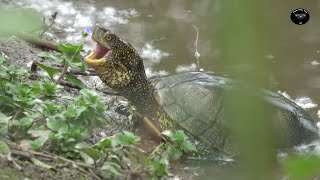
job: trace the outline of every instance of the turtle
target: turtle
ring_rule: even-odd
[[[203,144],[208,148],[217,150],[231,154],[236,154],[233,143],[228,132],[228,125],[223,115],[225,91],[232,86],[232,80],[224,76],[218,76],[211,72],[202,72],[198,71],[190,72],[184,72],[171,75],[149,78],[146,75],[143,60],[133,46],[126,41],[120,38],[110,30],[95,25],[91,36],[93,41],[97,43],[95,48],[84,59],[87,64],[92,67],[103,82],[112,89],[116,91],[122,96],[128,99],[135,108],[136,115],[142,119],[152,134],[161,139],[166,139],[160,132],[164,130],[172,130],[181,129]],[[276,117],[284,140],[283,147],[291,147],[304,143],[310,142],[318,137],[318,132],[314,120],[301,108],[292,101],[278,93],[267,90],[261,90],[265,100],[270,103],[277,109]]]

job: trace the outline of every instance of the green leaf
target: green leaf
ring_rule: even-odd
[[[47,81],[43,82],[41,86],[42,88],[42,93],[47,96],[56,96],[56,95],[59,91],[61,88],[55,83],[50,81]]]
[[[68,129],[68,125],[66,124],[67,123],[58,118],[50,118],[47,120],[47,124],[48,128],[50,128],[52,130],[62,133],[67,133],[69,128]]]
[[[115,175],[120,176],[122,175],[121,170],[121,169],[120,165],[117,164],[109,161],[105,161],[101,168],[101,170],[103,170],[108,171],[114,174]]]
[[[52,53],[46,52],[41,52],[37,54],[39,57],[46,58],[50,59],[57,62],[61,63],[64,61],[62,59],[56,56],[51,54]]]
[[[84,89],[80,90],[80,92],[82,96],[82,98],[86,101],[91,103],[94,104],[97,102],[98,98],[97,93],[93,91],[91,91],[87,89]]]
[[[82,81],[78,79],[75,75],[71,74],[67,74],[66,79],[70,84],[74,86],[79,87],[82,89],[86,88],[86,87]]]
[[[58,50],[60,50],[62,52],[72,61],[73,58],[79,55],[83,47],[83,45],[74,45],[70,43],[63,43],[58,45]]]
[[[77,141],[73,138],[67,138],[65,141],[65,143],[71,143]]]
[[[69,105],[67,108],[66,113],[65,111],[64,115],[66,118],[67,119],[75,119],[79,117],[80,115],[85,109],[84,107],[79,107],[81,108],[74,106],[76,105]]]
[[[167,133],[172,141],[176,143],[179,149],[183,150],[181,151],[187,151],[185,152],[192,151],[196,151],[196,147],[190,142],[188,141],[188,137],[186,135],[182,130],[178,130],[178,131],[173,134],[174,135]]]
[[[13,117],[11,116],[7,116],[1,113],[0,114],[0,125],[3,124],[3,125],[7,125],[9,120]]]
[[[159,160],[161,161],[154,161],[153,164],[153,173],[155,177],[159,177],[168,176],[168,174],[166,166],[164,159]]]
[[[51,166],[35,158],[31,158],[31,160],[34,165],[42,167],[48,169],[54,169],[53,166]]]
[[[289,179],[295,180],[306,179],[312,179],[316,177],[316,175],[319,175],[320,163],[320,158],[319,156],[311,155],[305,156],[307,155],[296,155],[298,156],[293,156],[287,157],[289,158],[284,161],[284,166],[289,176]]]
[[[7,70],[5,68],[1,67],[0,70],[0,77],[5,78],[7,78],[8,74],[7,75]],[[0,65],[1,65],[1,64],[0,63]]]
[[[134,155],[129,152],[126,152],[126,156],[127,156],[131,163],[130,165],[133,167],[137,165],[138,164],[138,160]]]
[[[172,137],[172,140],[177,142],[180,143],[185,142],[187,140],[187,136],[185,134],[182,130],[179,130],[175,133],[174,134]]]
[[[22,127],[26,128],[32,125],[33,121],[33,119],[29,117],[25,117],[19,120],[19,125]]]
[[[80,55],[73,57],[73,58],[70,64],[69,63],[70,67],[76,68],[80,68],[81,71],[85,71],[85,66],[82,60],[82,57]]]
[[[139,151],[135,151],[137,152],[137,156],[139,160],[139,161],[143,166],[144,167],[146,168],[150,166],[151,163],[150,160],[147,155],[142,152],[143,151],[137,150]]]
[[[54,75],[59,73],[60,71],[58,69],[50,67],[40,63],[37,63],[38,66],[42,69],[47,72],[51,79],[52,81],[53,79],[53,77]]]
[[[44,103],[43,104],[44,110],[47,116],[48,115],[54,115],[61,112],[63,108],[59,105],[48,101]]]
[[[140,140],[140,137],[136,136],[132,133],[127,131],[123,131],[123,132],[117,135],[116,138],[116,144],[124,146],[136,145]]]
[[[173,159],[173,160],[177,160],[180,159],[181,155],[182,157],[183,152],[181,150],[174,148],[173,147],[172,155],[171,155]]]
[[[90,145],[88,143],[84,142],[81,142],[77,144],[76,143],[75,148],[80,150],[82,149],[89,148],[90,148]]]
[[[6,61],[5,54],[4,53],[0,51],[0,65],[3,65]],[[0,69],[1,70],[3,68]],[[2,71],[0,71],[0,72],[1,72]],[[1,74],[0,73],[0,75],[1,75]]]
[[[0,95],[0,106],[9,106],[15,108],[16,106],[16,105],[12,99],[12,98],[9,97],[4,95]]]
[[[107,138],[102,139],[100,142],[99,142],[94,145],[94,147],[100,149],[100,150],[108,148],[111,148],[112,147],[112,143],[111,139]]]
[[[33,148],[31,149],[37,150],[41,149],[44,144],[48,139],[48,136],[45,136],[41,137],[33,141],[30,141],[30,146]]]
[[[4,141],[0,140],[0,153],[5,156],[9,156],[11,153],[11,151],[9,147]]]
[[[82,151],[92,158],[95,162],[99,159],[100,159],[102,154],[101,153],[101,152],[95,149],[91,148],[85,148],[87,149],[82,149]]]
[[[181,147],[181,150],[188,152],[193,151],[197,151],[196,147],[190,142],[188,141],[186,141],[182,143],[180,149]]]
[[[13,99],[7,96],[4,96],[0,95],[0,103],[1,111],[6,114],[11,114],[15,112],[17,107],[20,105],[15,104],[13,100],[11,100]]]
[[[4,135],[7,134],[8,130],[8,123],[11,118],[13,117],[11,116],[7,116],[1,113],[0,114],[0,135]]]
[[[80,151],[79,153],[83,160],[84,160],[85,164],[90,165],[94,164],[94,162],[93,158],[92,158],[87,154],[84,152]]]

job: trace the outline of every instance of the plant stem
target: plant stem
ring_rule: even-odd
[[[149,156],[150,159],[159,149],[163,147],[164,144],[162,142],[161,144],[157,146]]]
[[[55,83],[58,84],[62,79],[67,72],[69,65],[68,67],[68,63],[65,62],[64,65],[63,69],[62,70],[62,71],[59,76],[56,80]]]

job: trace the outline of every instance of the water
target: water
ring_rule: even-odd
[[[53,0],[49,1],[29,0],[22,0],[17,3],[38,11],[48,17],[56,10],[59,14],[53,29],[54,33],[60,41],[66,41],[86,44],[85,49],[89,50],[93,45],[89,38],[85,39],[81,38],[81,31],[85,28],[97,24],[112,30],[135,47],[144,59],[148,76],[171,74],[177,72],[197,69],[197,60],[195,53],[196,32],[192,25],[196,26],[199,31],[199,39],[196,47],[200,54],[200,69],[218,72],[222,70],[225,66],[221,59],[220,45],[216,43],[219,15],[220,9],[218,0],[205,0],[201,1],[185,0],[168,1],[160,0],[147,1],[143,0],[128,1],[122,0],[71,1]],[[320,4],[318,0],[306,3],[295,0],[288,3],[280,2],[265,16],[272,16],[275,20],[273,24],[275,37],[270,37],[274,46],[270,49],[266,49],[265,56],[260,58],[269,61],[272,66],[270,77],[273,83],[273,89],[280,92],[296,102],[305,109],[318,121],[320,96],[319,90],[320,82],[319,70],[320,66]],[[307,9],[311,16],[310,21],[302,26],[297,26],[290,21],[290,12],[301,7]]]

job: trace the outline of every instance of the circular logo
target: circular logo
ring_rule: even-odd
[[[300,8],[299,8],[297,9],[296,9],[292,12],[290,17],[293,23],[297,24],[298,25],[302,25],[308,22],[310,17],[309,13],[304,9]]]

